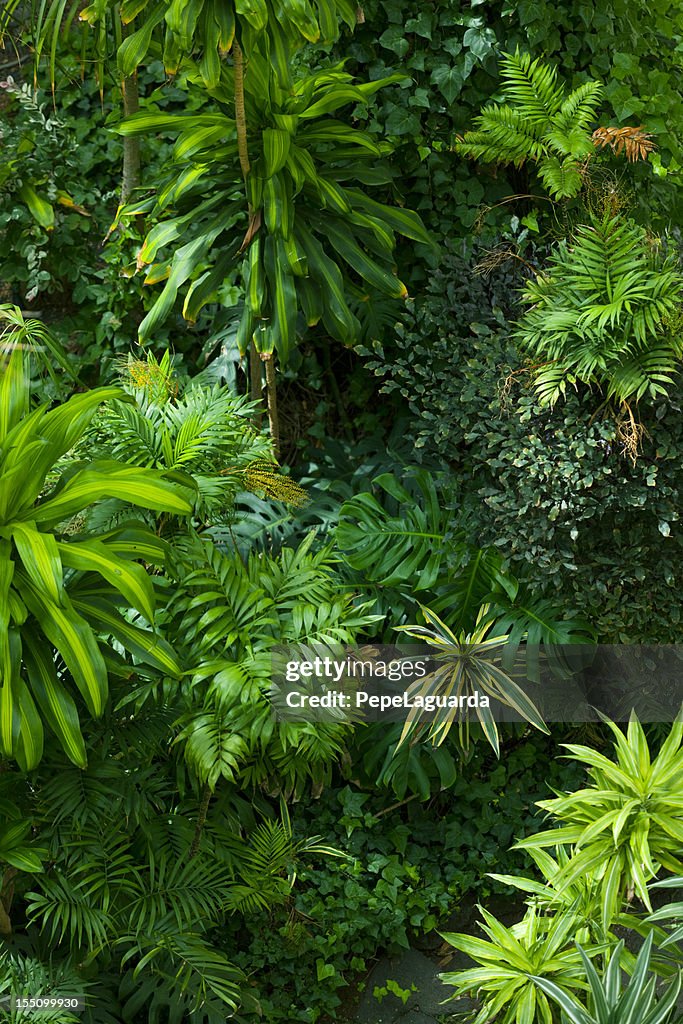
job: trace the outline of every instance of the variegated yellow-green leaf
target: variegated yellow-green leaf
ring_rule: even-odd
[[[69,601],[64,608],[53,603],[26,578],[22,581],[21,592],[29,609],[38,621],[42,631],[62,656],[92,715],[97,718],[103,711],[108,691],[106,667],[92,630],[86,621],[77,614]]]
[[[37,531],[35,523],[27,522],[23,523],[12,523],[8,530],[15,544],[25,571],[37,587],[43,590],[54,604],[59,605],[63,603],[64,596],[62,564],[56,540],[52,534]]]
[[[58,492],[35,507],[35,521],[47,524],[56,524],[74,515],[93,502],[106,497],[117,498],[141,507],[181,515],[189,515],[193,508],[187,490],[165,479],[161,473],[129,467],[123,467],[118,463],[98,463],[98,468],[78,470]]]
[[[274,239],[269,236],[265,239],[265,262],[270,284],[270,291],[272,295],[272,326],[275,342],[275,346],[282,361],[286,362],[295,341],[297,310],[297,296],[295,282],[290,270],[286,253],[281,239]]]
[[[44,736],[43,725],[32,696],[21,676],[17,676],[13,683],[19,714],[19,732],[14,744],[14,753],[20,768],[24,771],[30,771],[38,765],[42,757],[43,751]]]
[[[74,608],[91,621],[97,624],[99,630],[103,633],[110,633],[128,650],[141,660],[170,676],[177,677],[182,673],[182,668],[172,647],[158,634],[131,624],[104,601],[92,598],[86,602],[74,599]]]
[[[87,764],[87,757],[75,703],[58,677],[54,660],[36,635],[32,642],[27,643],[23,656],[32,693],[44,717],[54,732],[70,760],[79,767],[85,768]]]
[[[286,163],[290,148],[291,136],[286,130],[278,128],[266,128],[262,133],[264,164],[264,172],[266,177],[270,178],[280,170]]]
[[[97,572],[122,594],[133,608],[137,609],[152,624],[154,620],[155,608],[154,592],[151,581],[144,568],[138,564],[118,558],[112,553],[107,545],[98,540],[90,539],[85,541],[57,542],[57,546],[62,563],[66,566],[81,571]]]
[[[19,197],[27,206],[31,214],[39,225],[47,230],[53,230],[55,220],[54,209],[50,202],[38,194],[29,183],[22,185],[18,192]]]
[[[117,50],[117,62],[120,73],[124,76],[129,76],[133,74],[148,54],[154,29],[163,19],[163,7],[161,6],[147,18],[141,28],[125,38]]]
[[[362,277],[374,288],[383,293],[395,298],[405,298],[408,294],[405,286],[397,277],[374,262],[357,243],[349,233],[338,229],[330,220],[325,226],[325,230],[333,246],[339,254],[352,269]]]

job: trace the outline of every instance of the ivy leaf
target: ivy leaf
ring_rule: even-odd
[[[476,57],[482,60],[492,52],[496,39],[495,32],[489,28],[472,27],[467,29],[464,35],[463,40],[464,46],[468,48]]]
[[[416,135],[420,133],[421,125],[419,115],[406,108],[393,104],[385,121],[385,130],[388,135]]]
[[[460,68],[444,65],[435,69],[432,73],[431,80],[436,85],[448,104],[453,103],[459,94],[462,88],[464,80]]]
[[[410,44],[404,33],[404,29],[402,25],[392,25],[383,32],[379,40],[382,46],[390,50],[395,53],[400,57],[406,56],[410,47]]]

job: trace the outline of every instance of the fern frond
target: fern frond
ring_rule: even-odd
[[[584,160],[593,153],[594,147],[590,137],[585,130],[574,126],[567,130],[554,124],[545,135],[543,140],[550,150],[561,157],[570,157],[576,161]]]
[[[539,166],[539,175],[550,194],[557,198],[570,198],[578,194],[581,189],[583,182],[580,166],[574,158],[568,155],[562,162],[554,156],[543,161]]]
[[[484,162],[512,163],[520,165],[527,159],[538,160],[543,157],[545,150],[541,140],[542,134],[540,126],[536,129],[525,119],[523,114],[508,106],[491,106],[485,108],[476,119],[478,130],[466,132],[461,142],[456,143],[456,151]]]
[[[601,148],[609,146],[614,154],[618,156],[624,153],[627,159],[633,162],[646,159],[649,153],[656,150],[656,145],[652,140],[652,135],[646,131],[643,126],[634,127],[626,126],[619,128],[608,126],[597,127],[593,133],[592,138],[595,146]]]
[[[30,921],[40,921],[41,929],[51,942],[57,943],[66,939],[76,948],[84,946],[89,948],[106,946],[110,936],[116,934],[114,919],[104,908],[93,903],[89,890],[90,886],[86,878],[77,879],[52,875],[40,879],[40,891],[31,891],[26,894],[27,904],[27,916]]]
[[[168,860],[149,849],[149,870],[137,872],[134,881],[134,890],[119,910],[118,932],[142,937],[159,931],[177,929],[180,933],[193,931],[199,921],[206,928],[219,919],[228,898],[232,882],[231,874],[221,862],[205,862],[199,855],[189,860]]]
[[[674,329],[680,314],[683,280],[674,256],[661,257],[643,229],[619,216],[606,215],[578,227],[570,244],[560,243],[551,259],[549,273],[527,285],[522,299],[531,306],[519,324],[516,335],[526,349],[556,365],[541,369],[535,378],[540,400],[554,402],[564,391],[567,376],[584,383],[606,385],[608,395],[625,401],[664,394],[680,364],[681,346]]]
[[[126,1020],[141,1019],[168,1024],[179,1024],[190,1020],[195,1024],[218,1024],[231,1016],[242,1000],[243,973],[212,945],[208,943],[196,928],[180,935],[166,928],[161,934],[150,937],[128,936],[129,948],[124,958],[124,964],[136,959],[138,963],[123,974],[120,987],[120,997],[123,1003],[123,1015]]]
[[[602,84],[596,81],[589,81],[576,88],[563,101],[559,109],[553,118],[553,122],[561,131],[569,132],[573,129],[587,130],[597,117],[599,104],[603,97],[604,91]]]
[[[266,627],[275,621],[272,602],[263,589],[249,579],[239,558],[235,555],[229,556],[208,542],[200,541],[191,546],[189,553],[192,559],[189,572],[182,573],[179,591],[173,598],[168,610],[173,615],[179,635],[198,652],[210,649],[216,645],[216,650],[225,650],[241,638],[249,637],[252,644],[267,635]]]
[[[504,92],[506,98],[517,105],[526,120],[535,125],[545,125],[560,109],[564,96],[564,89],[557,84],[557,69],[542,63],[539,57],[533,61],[530,55],[516,50],[515,54],[503,54],[501,61],[503,78],[505,83]]]
[[[476,120],[477,129],[466,133],[454,146],[457,151],[485,162],[513,163],[519,166],[528,160],[536,161],[543,183],[554,198],[571,198],[579,192],[583,183],[580,163],[593,153],[595,146],[588,130],[597,113],[597,104],[602,95],[602,88],[599,82],[588,82],[566,95],[566,89],[557,83],[557,70],[516,50],[515,55],[505,54],[502,60],[503,93],[506,103],[488,105]]]
[[[209,711],[191,715],[175,742],[184,744],[185,758],[199,780],[213,791],[220,778],[234,781],[241,761],[247,752],[247,746],[244,739],[239,735],[228,713],[216,706]]]

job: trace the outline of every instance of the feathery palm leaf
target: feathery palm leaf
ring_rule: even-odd
[[[605,387],[608,396],[624,401],[665,394],[679,367],[683,348],[676,329],[683,289],[683,279],[673,254],[662,256],[642,228],[618,215],[606,215],[579,226],[570,242],[561,242],[551,257],[549,268],[525,286],[523,301],[530,307],[520,322],[515,335],[530,354],[549,363],[535,373],[535,383],[541,402],[553,404],[564,391],[568,382],[580,381]]]
[[[503,54],[501,65],[505,103],[487,105],[476,120],[477,128],[468,132],[454,144],[457,151],[484,162],[512,163],[520,166],[527,161],[535,162],[540,178],[553,198],[567,198],[577,195],[583,184],[583,161],[596,150],[589,128],[597,115],[598,103],[602,95],[602,85],[594,81],[585,83],[569,93],[557,81],[557,70],[517,50],[514,54]]]

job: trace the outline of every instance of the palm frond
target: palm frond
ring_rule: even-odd
[[[516,50],[515,54],[505,54],[501,62],[504,102],[486,106],[476,121],[476,130],[468,132],[454,144],[457,151],[484,162],[495,162],[520,166],[529,161],[536,163],[541,180],[552,197],[561,199],[576,196],[583,185],[582,162],[592,155],[596,145],[588,130],[596,117],[602,90],[600,83],[593,81],[585,83],[567,95],[566,89],[557,82],[557,70]]]
[[[665,394],[680,365],[681,347],[675,325],[680,314],[683,280],[673,253],[663,257],[642,228],[619,215],[608,214],[579,226],[569,244],[558,245],[543,276],[528,282],[522,297],[529,307],[515,334],[525,349],[549,363],[536,371],[535,382],[541,401],[552,404],[566,390],[567,382],[604,385],[608,395],[623,401]]]
[[[543,63],[540,58],[532,60],[531,55],[517,51],[513,54],[503,54],[501,61],[502,75],[505,83],[504,92],[507,99],[517,105],[529,121],[534,124],[545,124],[560,110],[564,97],[564,88],[557,83],[557,69]]]

